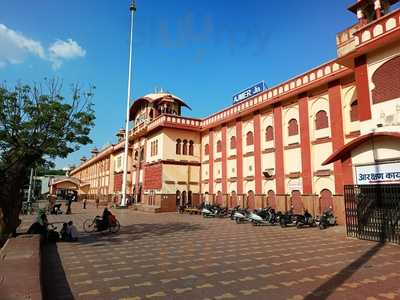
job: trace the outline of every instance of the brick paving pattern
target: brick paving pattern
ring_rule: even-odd
[[[330,228],[324,231],[314,228],[297,229],[274,226],[255,227],[248,224],[236,224],[228,219],[205,219],[199,216],[170,213],[159,214],[143,213],[130,210],[113,210],[122,225],[120,233],[116,235],[98,233],[81,235],[78,243],[60,243],[45,246],[44,284],[48,299],[186,299],[289,299],[293,300],[312,299],[400,299],[400,247],[393,245],[385,245],[346,238],[343,227]],[[85,219],[100,214],[101,210],[91,208],[85,211],[73,206],[74,215],[49,216],[50,221],[74,220],[80,230]],[[31,218],[25,216],[23,225],[27,225]]]

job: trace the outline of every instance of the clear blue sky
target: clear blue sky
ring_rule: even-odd
[[[138,7],[135,24],[133,98],[152,92],[156,87],[165,89],[186,100],[193,110],[184,112],[187,116],[204,117],[231,104],[232,94],[264,79],[269,87],[336,57],[335,34],[353,24],[357,18],[345,9],[355,0],[336,0],[332,1],[308,0],[267,1],[263,0],[231,1],[225,0],[137,0]],[[129,22],[128,0],[52,0],[30,1],[0,0],[0,80],[5,80],[11,84],[19,80],[28,83],[47,77],[59,76],[67,84],[78,82],[84,85],[90,83],[97,87],[95,97],[96,125],[91,134],[94,144],[83,148],[65,160],[57,160],[58,167],[79,162],[80,155],[87,155],[94,145],[100,148],[106,144],[115,141],[115,133],[124,123],[127,83],[127,74]]]

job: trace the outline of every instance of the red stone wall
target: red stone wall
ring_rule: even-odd
[[[400,55],[390,60],[385,63],[376,70],[372,77],[372,80],[375,86],[372,92],[373,103],[378,103],[394,99],[400,97]]]
[[[149,190],[153,189],[156,190],[160,190],[162,187],[162,163],[158,164],[147,166],[144,167],[144,184],[143,186],[145,190]]]

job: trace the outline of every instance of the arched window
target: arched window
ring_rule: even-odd
[[[194,154],[194,143],[191,139],[189,142],[189,155],[193,156]]]
[[[359,120],[358,109],[358,100],[354,100],[351,104],[350,109],[350,118],[351,122],[354,122]]]
[[[222,144],[221,140],[218,140],[216,146],[216,152],[221,152],[222,150]]]
[[[182,140],[178,139],[176,141],[176,154],[179,154],[177,155],[181,154],[181,141]]]
[[[253,145],[254,141],[253,140],[253,132],[249,131],[248,133],[247,131],[246,138],[246,145]]]
[[[209,144],[206,144],[204,147],[204,153],[205,155],[209,155]]]
[[[138,151],[135,151],[134,158],[137,162],[138,159],[138,155],[139,155]]]
[[[296,119],[291,119],[288,124],[288,135],[290,136],[294,136],[298,134],[298,124]]]
[[[266,142],[271,141],[274,139],[273,127],[272,126],[268,126],[266,129],[265,136],[265,140]]]
[[[183,140],[183,152],[182,150],[183,154],[183,155],[187,155],[188,153],[187,140]]]
[[[236,149],[236,140],[235,136],[232,136],[230,140],[230,149]]]
[[[326,111],[322,110],[321,110],[316,113],[315,122],[315,126],[316,130],[327,128],[329,127],[328,121],[328,117]]]
[[[144,149],[142,148],[140,152],[140,161],[143,161],[144,159]]]

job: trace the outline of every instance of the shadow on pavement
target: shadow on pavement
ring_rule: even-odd
[[[66,300],[70,299],[74,299],[73,295],[66,277],[62,263],[58,252],[57,245],[52,243],[53,244],[44,244],[42,251],[42,267],[43,289],[44,291],[43,296],[44,300],[62,299]]]
[[[178,222],[174,223],[167,223],[153,224],[142,223],[126,226],[122,226],[119,233],[114,234],[107,232],[97,232],[86,234],[82,234],[79,240],[78,244],[86,244],[97,243],[104,241],[111,242],[117,244],[132,241],[138,240],[144,237],[154,236],[163,236],[168,234],[183,233],[191,232],[204,229],[202,228],[204,227],[198,224],[193,224],[185,222]],[[97,244],[92,246],[100,246],[98,243]]]
[[[302,300],[307,300],[326,299],[339,287],[357,271],[375,255],[384,245],[383,243],[377,243],[367,251],[361,256],[350,264],[341,270],[334,276],[329,280],[320,286],[315,289]]]

